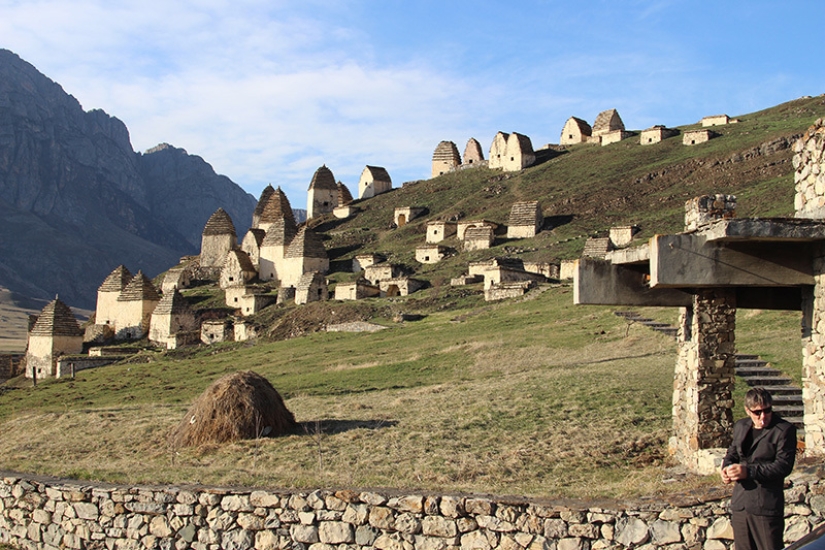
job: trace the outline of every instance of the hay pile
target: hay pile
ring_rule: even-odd
[[[267,379],[251,371],[246,371],[229,374],[217,380],[199,396],[187,413],[185,417],[168,438],[173,447],[196,446],[208,443],[219,443],[263,437],[272,437],[294,432],[298,426],[293,415],[286,407],[281,397]]]

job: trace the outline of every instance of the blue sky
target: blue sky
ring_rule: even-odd
[[[497,130],[530,135],[534,147],[557,142],[565,119],[575,115],[592,123],[601,110],[617,108],[628,129],[643,129],[656,124],[685,125],[712,114],[742,115],[806,95],[825,94],[821,39],[825,1],[646,0],[567,2],[552,0],[490,1],[352,1],[202,0],[0,0],[0,47],[10,49],[58,83],[88,110],[98,108],[125,121],[137,152],[165,141],[199,156],[257,197],[267,183],[282,186],[296,209],[306,206],[306,190],[316,168],[325,163],[353,192],[365,164],[385,166],[398,187],[405,181],[428,178],[432,152],[440,140],[453,140],[461,152],[470,136],[479,140],[486,151]]]

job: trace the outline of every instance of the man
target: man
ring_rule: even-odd
[[[745,398],[745,409],[747,417],[735,423],[732,442],[722,463],[721,476],[724,483],[736,483],[730,505],[735,546],[736,550],[778,550],[783,548],[784,518],[784,478],[790,474],[794,466],[797,442],[795,426],[772,412],[772,396],[765,388],[753,388],[748,391]]]

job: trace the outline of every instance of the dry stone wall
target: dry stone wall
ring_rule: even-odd
[[[825,160],[825,119],[819,118],[795,144],[793,161],[795,189],[795,209],[797,218],[825,218],[825,172],[822,168]]]
[[[118,486],[80,483],[4,472],[0,476],[0,541],[28,549],[207,550],[275,549],[326,550],[374,549],[393,550],[503,549],[508,550],[596,550],[632,548],[686,550],[731,550],[732,534],[724,498],[680,502],[648,501],[633,505],[608,503],[593,505],[492,497],[345,490],[285,491],[191,487]],[[808,533],[825,515],[825,484],[811,473],[796,472],[787,491],[785,542],[793,542]]]

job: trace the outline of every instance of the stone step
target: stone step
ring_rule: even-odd
[[[744,367],[736,365],[735,369],[735,373],[743,377],[760,376],[766,377],[779,376],[784,376],[784,373],[770,367],[762,366],[746,366]]]
[[[735,360],[736,366],[749,366],[760,367],[767,366],[768,362],[761,359],[742,359],[737,356]]]
[[[775,386],[785,386],[793,384],[793,380],[783,375],[781,376],[772,376],[757,375],[751,376],[743,377],[749,386],[763,386],[770,390],[770,387]]]
[[[769,390],[775,401],[779,397],[788,397],[797,396],[801,399],[802,394],[802,390],[798,386],[792,385],[771,385]],[[750,383],[749,383],[749,385],[755,385]]]

